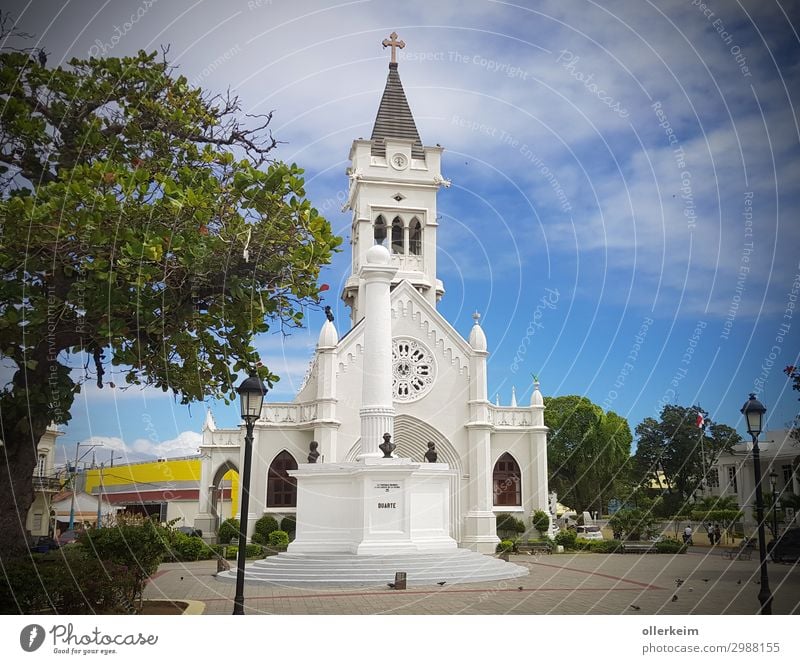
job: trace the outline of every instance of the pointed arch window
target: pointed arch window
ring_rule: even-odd
[[[403,223],[400,217],[395,217],[392,222],[391,235],[391,250],[393,254],[404,254],[404,241],[403,237],[404,231]]]
[[[287,471],[298,469],[297,462],[291,454],[284,450],[275,457],[268,470],[267,493],[267,507],[297,507],[297,489],[296,480],[288,475]]]
[[[387,229],[385,220],[383,216],[379,215],[375,221],[374,226],[374,240],[375,244],[384,245],[387,235]]]
[[[422,247],[422,229],[420,221],[415,216],[410,223],[409,230],[409,253],[413,255],[420,255]]]
[[[521,506],[521,474],[520,469],[515,459],[508,453],[504,453],[498,460],[495,465],[493,471],[493,484],[494,506]]]

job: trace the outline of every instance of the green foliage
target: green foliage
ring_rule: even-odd
[[[296,531],[296,516],[288,515],[281,520],[280,525],[280,530],[287,532],[292,540]]]
[[[548,441],[548,466],[551,488],[558,492],[560,501],[573,507],[579,513],[595,510],[602,513],[604,503],[616,494],[618,486],[625,480],[632,439],[630,429],[626,420],[613,412],[604,413],[602,409],[584,397],[577,396],[545,397],[545,423],[551,430]]]
[[[500,553],[507,553],[511,552],[514,548],[514,541],[507,539],[502,539],[497,546],[496,551]]]
[[[276,519],[269,515],[264,515],[257,520],[254,527],[254,534],[252,538],[253,542],[261,544],[266,544],[270,533],[279,529],[278,523]]]
[[[218,531],[218,539],[220,544],[228,544],[234,539],[238,542],[240,531],[240,523],[238,519],[233,518],[229,518],[222,523]]]
[[[289,537],[288,533],[282,530],[278,530],[271,532],[268,538],[268,544],[270,548],[277,549],[285,549],[289,543]]]
[[[87,556],[93,555],[98,559],[127,567],[133,576],[134,582],[129,599],[131,603],[138,602],[141,606],[141,596],[147,581],[168,553],[173,533],[153,520],[139,515],[121,514],[117,516],[114,524],[101,528],[92,528],[79,535],[78,543],[86,552]]]
[[[237,559],[238,553],[238,546],[230,546],[214,545],[210,548],[215,551],[216,554],[222,556],[224,552],[226,560],[233,560]],[[258,544],[247,544],[245,552],[247,558],[259,558],[264,556],[264,547]]]
[[[114,614],[135,612],[131,601],[137,582],[134,571],[125,565],[102,561],[81,547],[70,547],[58,551],[30,557],[3,561],[4,573],[4,583],[0,584],[0,614],[28,614],[44,612],[62,614]]]
[[[535,510],[532,515],[532,524],[534,528],[542,534],[546,534],[548,532],[550,524],[550,517],[548,513],[542,510]]]
[[[172,543],[171,548],[172,558],[177,561],[193,561],[209,559],[213,554],[210,548],[200,537],[192,537],[183,533],[177,532],[172,534]]]
[[[621,552],[623,543],[620,540],[593,540],[588,542],[587,550],[593,553],[608,553],[606,554]]]
[[[505,513],[496,514],[496,530],[498,534],[524,533],[526,529],[525,523],[511,514]]]
[[[553,541],[557,545],[561,545],[567,550],[573,550],[576,548],[577,536],[575,530],[569,529],[561,529],[555,536]]]
[[[697,406],[685,407],[674,405],[665,405],[661,412],[660,419],[646,418],[636,427],[637,449],[632,462],[636,475],[646,484],[654,483],[671,494],[676,494],[675,504],[670,505],[673,514],[680,511],[680,505],[690,500],[694,493],[708,479],[703,476],[704,466],[707,473],[713,468],[717,458],[742,440],[738,433],[727,425],[715,423],[709,419],[707,413]],[[696,424],[698,414],[703,414],[706,424],[705,429],[699,429]]]
[[[675,554],[685,553],[688,548],[685,544],[674,539],[668,538],[655,543],[656,549],[658,553]]]
[[[319,303],[317,278],[342,241],[306,197],[302,168],[270,159],[269,116],[240,119],[240,103],[235,97],[210,94],[192,85],[154,52],[123,57],[74,59],[48,70],[26,52],[5,50],[0,55],[0,97],[4,103],[0,164],[0,231],[0,351],[11,369],[11,378],[0,392],[4,445],[10,472],[0,476],[0,495],[14,495],[17,501],[2,501],[2,522],[9,523],[32,502],[31,481],[36,457],[35,446],[49,423],[65,424],[84,377],[90,375],[105,389],[103,375],[112,367],[127,385],[146,385],[172,392],[181,405],[208,398],[234,399],[237,374],[254,369],[270,385],[279,378],[260,362],[253,335],[303,324],[303,307]],[[22,533],[0,528],[0,549],[18,547]],[[85,356],[90,358],[89,371],[72,372]]]
[[[651,510],[647,510],[636,508],[626,508],[618,511],[610,518],[609,525],[615,533],[621,533],[623,538],[628,541],[637,541],[651,537],[657,533],[657,519]]]

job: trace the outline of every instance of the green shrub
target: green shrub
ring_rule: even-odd
[[[524,533],[526,529],[524,522],[511,514],[505,513],[496,515],[496,530],[498,534]]]
[[[496,551],[500,553],[507,553],[513,550],[515,545],[513,541],[508,539],[505,539],[500,541],[500,542],[497,546]]]
[[[532,524],[534,528],[542,534],[546,534],[548,532],[550,525],[550,516],[544,510],[535,510],[532,515]]]
[[[577,537],[575,531],[570,529],[562,529],[554,536],[554,544],[563,546],[567,550],[577,549],[576,544]]]
[[[192,537],[180,532],[175,532],[172,544],[172,557],[178,561],[191,561],[204,560],[210,558],[212,553],[211,549],[199,537]]]
[[[271,515],[264,515],[255,522],[253,540],[256,541],[256,534],[260,535],[258,543],[266,544],[270,533],[279,529],[278,521]]]
[[[588,550],[594,553],[612,553],[621,552],[622,543],[620,540],[598,540],[590,541],[589,544]]]
[[[613,515],[609,521],[609,525],[615,533],[621,533],[624,539],[630,541],[639,541],[655,535],[658,530],[657,523],[657,519],[651,510],[645,510],[637,508],[628,508],[619,510]]]
[[[285,550],[289,543],[289,537],[288,533],[282,530],[277,530],[270,533],[268,540],[268,547],[275,549],[281,549]]]
[[[687,546],[681,542],[673,539],[664,539],[664,540],[656,542],[655,546],[658,553],[676,554],[685,553],[687,549]]]
[[[288,515],[281,520],[280,525],[280,530],[284,531],[289,534],[290,539],[294,539],[295,531],[296,533],[296,517],[292,515]]]
[[[78,544],[86,550],[86,555],[127,567],[136,579],[129,598],[131,603],[137,602],[141,607],[141,598],[145,584],[151,575],[155,573],[159,565],[168,554],[174,533],[151,519],[138,515],[119,514],[112,525],[101,528],[92,528],[79,535]]]
[[[240,530],[240,523],[238,519],[233,518],[229,518],[222,523],[218,531],[218,539],[221,544],[228,544],[234,539],[238,541]]]
[[[0,586],[0,614],[26,614],[46,612],[60,614],[119,614],[136,612],[131,600],[138,580],[132,570],[125,566],[99,560],[83,548],[69,546],[59,551],[13,560],[4,559],[4,581]]]
[[[218,555],[222,556],[224,551],[226,560],[236,560],[238,555],[238,546],[233,545],[227,546],[215,545],[214,549],[217,551]],[[246,558],[259,558],[264,556],[264,547],[258,544],[247,544],[245,552]]]

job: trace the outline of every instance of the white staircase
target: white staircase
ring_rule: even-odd
[[[285,586],[383,586],[394,581],[396,572],[406,572],[408,585],[433,585],[443,581],[450,584],[485,582],[527,576],[528,568],[464,549],[456,549],[442,553],[426,553],[395,555],[313,554],[282,553],[248,564],[245,569],[245,582]],[[217,574],[219,580],[236,581],[236,568]]]

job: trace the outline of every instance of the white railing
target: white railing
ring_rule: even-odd
[[[504,426],[513,427],[531,426],[531,414],[528,409],[520,408],[506,407],[490,406],[489,411],[489,421],[497,427],[502,427]]]
[[[269,404],[265,405],[262,413],[261,421],[270,423],[279,424],[285,423],[290,424],[298,424],[310,422],[316,419],[317,411],[317,407],[316,403],[303,404],[281,403],[283,404]]]

